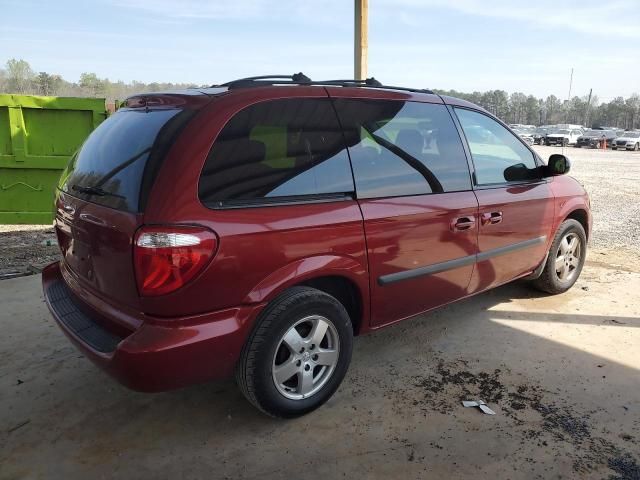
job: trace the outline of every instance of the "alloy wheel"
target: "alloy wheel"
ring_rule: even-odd
[[[339,351],[339,339],[336,327],[328,318],[318,315],[311,315],[300,320],[290,327],[280,340],[273,359],[272,370],[273,381],[279,393],[290,400],[299,400],[311,397],[322,389],[334,372],[338,363]]]
[[[581,261],[582,247],[580,239],[576,233],[571,232],[563,237],[559,245],[556,255],[555,266],[555,270],[558,277],[562,282],[568,282],[572,280],[576,274]]]

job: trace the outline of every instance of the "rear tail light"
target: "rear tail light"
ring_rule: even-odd
[[[141,228],[135,236],[134,253],[134,263],[139,293],[143,296],[158,296],[172,292],[180,288],[200,273],[213,257],[217,248],[217,237],[213,232],[203,227],[183,226],[150,226]]]

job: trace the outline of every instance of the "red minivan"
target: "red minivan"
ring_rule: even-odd
[[[547,164],[500,120],[471,103],[423,90],[383,86],[374,80],[313,82],[299,73],[291,77],[253,77],[206,89],[134,96],[90,135],[61,177],[56,197],[55,228],[63,258],[43,271],[44,296],[52,314],[66,335],[92,360],[130,388],[145,391],[159,391],[235,375],[242,392],[256,407],[273,416],[293,417],[316,409],[333,394],[347,373],[354,337],[522,277],[548,293],[562,293],[575,284],[584,263],[591,222],[589,198],[578,182],[566,175],[571,164],[563,155],[552,155]]]

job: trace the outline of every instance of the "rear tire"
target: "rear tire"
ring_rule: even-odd
[[[335,298],[319,290],[308,287],[293,287],[272,301],[261,314],[252,334],[243,348],[240,360],[236,368],[236,381],[245,397],[256,407],[272,417],[291,418],[303,415],[319,407],[331,397],[342,381],[350,364],[353,342],[353,329],[349,315],[342,304]]]
[[[544,268],[540,277],[532,281],[534,287],[547,293],[554,294],[564,293],[572,287],[578,279],[586,259],[587,243],[586,233],[582,225],[577,220],[567,219],[560,225],[556,233],[549,251]]]

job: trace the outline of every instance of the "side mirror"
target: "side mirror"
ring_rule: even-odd
[[[511,166],[504,170],[503,174],[506,181],[510,182],[521,181],[525,181],[533,179],[537,176],[539,177],[538,169],[529,169],[524,163],[520,163]]]
[[[571,165],[569,158],[561,154],[552,154],[549,158],[548,164],[546,170],[546,176],[554,176],[567,174],[570,171]]]

